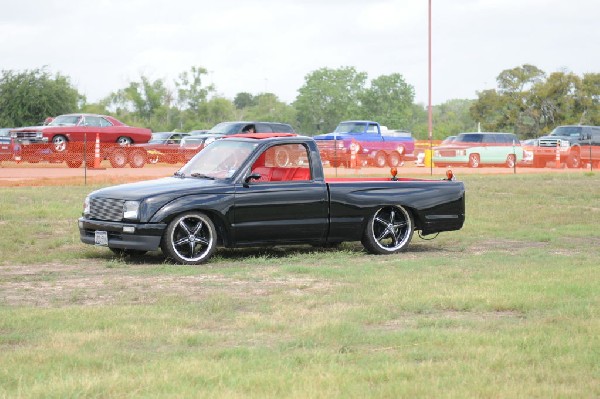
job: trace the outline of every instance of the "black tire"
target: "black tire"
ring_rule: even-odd
[[[381,168],[385,167],[387,163],[387,158],[385,153],[380,151],[375,156],[373,161],[375,166]]]
[[[196,265],[206,262],[214,253],[216,249],[217,239],[217,233],[214,224],[208,216],[200,212],[188,212],[179,215],[170,222],[166,230],[162,239],[161,246],[163,253],[178,263],[190,265]]]
[[[480,158],[479,154],[470,154],[469,157],[469,162],[468,160],[469,167],[474,168],[478,168],[480,165]]]
[[[147,153],[143,150],[135,150],[130,154],[129,159],[129,163],[132,168],[143,168],[147,160]]]
[[[365,228],[361,242],[368,252],[374,254],[390,254],[405,251],[411,240],[414,232],[414,222],[411,213],[402,206],[385,206],[377,210],[369,219]]]
[[[126,146],[131,145],[133,141],[132,140],[130,137],[122,136],[115,141],[121,146]]]
[[[109,161],[112,167],[115,168],[122,168],[126,166],[127,162],[127,155],[123,149],[116,148],[109,156]]]
[[[516,164],[516,159],[515,154],[509,154],[507,157],[506,162],[507,163],[505,163],[508,168],[514,168]]]
[[[62,135],[57,135],[52,138],[51,144],[52,142],[52,150],[55,152],[61,153],[67,151],[68,141],[66,137]]]
[[[580,168],[581,166],[581,159],[578,153],[572,153],[568,156],[567,161],[567,166],[570,168]]]
[[[390,167],[396,167],[400,165],[402,161],[402,156],[397,152],[393,152],[388,155],[388,163]]]
[[[141,250],[130,249],[116,248],[109,248],[114,254],[120,257],[127,257],[125,256],[135,257],[142,256],[147,253],[147,251]]]

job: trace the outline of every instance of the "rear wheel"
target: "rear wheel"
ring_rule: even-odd
[[[480,165],[480,159],[479,154],[470,154],[469,159],[469,166],[472,168],[478,168]]]
[[[178,216],[170,222],[162,239],[161,248],[165,254],[178,263],[192,265],[200,264],[206,261],[212,256],[216,249],[217,237],[215,226],[209,217],[203,213],[197,212],[187,212]]]
[[[581,166],[581,161],[579,153],[574,152],[570,154],[567,159],[567,166],[570,168],[580,168]]]
[[[516,163],[516,159],[514,154],[509,154],[507,157],[506,162],[506,166],[509,168],[514,168]]]
[[[379,152],[375,155],[374,159],[374,163],[376,167],[382,168],[386,166],[387,160],[386,154],[383,152]]]
[[[400,154],[396,152],[392,152],[388,157],[388,163],[390,167],[395,167],[399,166],[402,160],[401,156]]]
[[[414,230],[414,222],[412,216],[408,210],[401,206],[385,206],[377,210],[368,221],[363,234],[362,243],[366,250],[373,254],[390,254],[405,251],[412,238]]]

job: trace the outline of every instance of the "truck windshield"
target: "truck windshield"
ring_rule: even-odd
[[[216,141],[206,147],[196,155],[176,173],[176,176],[183,177],[193,177],[215,179],[224,179],[232,177],[239,167],[243,165],[250,154],[258,144],[253,142],[225,139]]]
[[[582,129],[580,126],[563,126],[555,128],[549,135],[551,136],[570,137],[579,137],[581,133]]]
[[[336,128],[333,133],[361,133],[365,131],[366,129],[366,123],[356,122],[348,122],[344,123],[340,123]]]

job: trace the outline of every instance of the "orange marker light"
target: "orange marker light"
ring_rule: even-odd
[[[397,173],[397,169],[396,167],[392,167],[390,170],[390,172],[392,176],[391,180],[396,180],[396,176],[398,172]]]
[[[448,169],[446,172],[446,176],[447,180],[452,181],[450,180],[454,180],[454,176],[452,170]]]

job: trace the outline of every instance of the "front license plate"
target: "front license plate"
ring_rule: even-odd
[[[95,231],[95,245],[102,246],[108,246],[108,236],[107,231]]]

